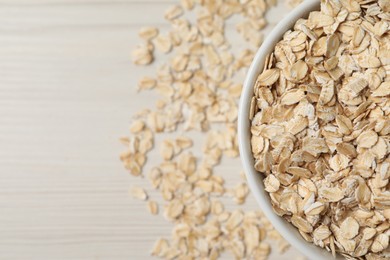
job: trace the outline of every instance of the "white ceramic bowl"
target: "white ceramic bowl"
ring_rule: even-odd
[[[251,136],[250,131],[250,123],[249,116],[250,102],[253,95],[253,88],[259,72],[263,70],[264,64],[266,57],[273,49],[275,45],[282,37],[285,32],[293,27],[296,21],[300,18],[307,18],[309,13],[312,11],[320,9],[320,0],[306,0],[286,16],[272,31],[266,38],[256,54],[254,59],[250,67],[244,83],[239,106],[238,131],[240,154],[247,180],[251,190],[265,215],[270,221],[278,232],[293,246],[310,259],[315,260],[324,260],[333,259],[332,255],[324,249],[318,247],[311,243],[309,243],[303,239],[295,227],[279,216],[273,211],[269,195],[264,189],[262,174],[256,171],[254,167],[254,161],[251,150],[250,140]],[[336,259],[344,259],[340,255]]]

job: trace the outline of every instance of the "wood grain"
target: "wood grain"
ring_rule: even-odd
[[[156,238],[170,235],[171,225],[160,216],[150,216],[147,212],[145,203],[134,201],[128,194],[129,185],[147,185],[146,179],[130,177],[123,168],[118,158],[122,148],[118,141],[119,136],[126,134],[130,117],[134,112],[152,105],[155,97],[145,92],[134,99],[136,82],[140,75],[151,74],[155,68],[136,68],[130,62],[130,50],[138,43],[137,30],[141,25],[159,25],[163,30],[167,28],[160,11],[176,1],[166,0],[137,1],[133,0],[1,0],[0,5],[0,241],[0,259],[150,259],[149,251]],[[240,164],[238,160],[224,162],[217,170],[233,183],[237,181]],[[257,206],[251,197],[245,208],[255,210]],[[159,200],[158,194],[152,190],[150,194],[154,199]],[[274,252],[274,259],[287,259],[287,255],[280,257]],[[156,154],[152,154],[150,161],[158,160]],[[289,258],[297,252],[291,250]],[[227,201],[230,208],[234,203]]]

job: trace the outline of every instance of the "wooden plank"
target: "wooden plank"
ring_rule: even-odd
[[[130,185],[148,186],[146,178],[131,178],[123,168],[117,156],[123,149],[117,138],[126,133],[131,115],[140,109],[150,107],[156,98],[149,93],[141,93],[135,99],[137,78],[141,75],[152,74],[157,65],[149,67],[134,67],[130,61],[130,51],[139,41],[137,31],[140,25],[159,25],[164,29],[168,27],[160,12],[175,1],[93,0],[72,1],[58,0],[1,0],[0,5],[0,171],[0,259],[150,259],[149,252],[155,240],[161,236],[170,237],[171,225],[160,216],[150,216],[147,212],[145,203],[133,200],[127,193]],[[238,160],[224,162],[217,170],[218,174],[228,175],[230,185],[238,181],[238,174],[241,168]],[[251,197],[245,209],[258,209],[256,204]],[[157,191],[149,191],[150,197],[161,202]],[[156,151],[151,154],[150,161],[160,160]],[[235,206],[231,200],[226,200],[229,209]],[[275,259],[287,259],[286,255],[281,258],[275,252]],[[196,141],[200,146],[201,138],[198,134]],[[297,252],[292,250],[289,259]],[[233,31],[233,25],[227,29]]]
[[[19,5],[30,6],[36,5],[43,6],[41,5],[47,6],[54,5],[58,6],[63,5],[85,5],[108,4],[113,5],[118,4],[128,4],[126,3],[135,4],[144,4],[145,7],[149,5],[162,3],[167,4],[176,4],[179,2],[175,0],[32,0],[0,0],[0,5],[16,5],[21,6]]]

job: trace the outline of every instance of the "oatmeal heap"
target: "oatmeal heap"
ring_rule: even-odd
[[[326,249],[335,255],[337,251],[349,259],[389,259],[390,211],[390,155],[390,32],[390,0],[385,0],[322,0],[321,11],[310,12],[308,19],[298,19],[293,29],[285,33],[283,37],[266,60],[264,70],[258,77],[254,90],[254,96],[251,102],[252,137],[251,141],[256,170],[265,175],[264,186],[270,196],[275,212],[295,226],[306,240]]]

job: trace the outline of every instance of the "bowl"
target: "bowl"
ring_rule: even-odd
[[[250,127],[251,123],[249,119],[250,102],[253,95],[253,88],[259,74],[263,69],[266,56],[273,51],[275,44],[282,38],[284,33],[293,27],[296,21],[301,18],[307,18],[310,12],[320,9],[320,0],[306,0],[292,11],[282,20],[278,24],[266,38],[256,54],[245,79],[239,105],[238,128],[238,135],[240,154],[241,159],[250,189],[263,212],[278,232],[294,247],[307,257],[314,260],[326,260],[334,258],[328,251],[304,240],[295,227],[274,212],[271,203],[269,195],[264,188],[263,181],[263,175],[256,171],[254,167],[254,161],[251,149],[250,139],[251,139]],[[336,259],[345,259],[340,256],[337,256]]]

